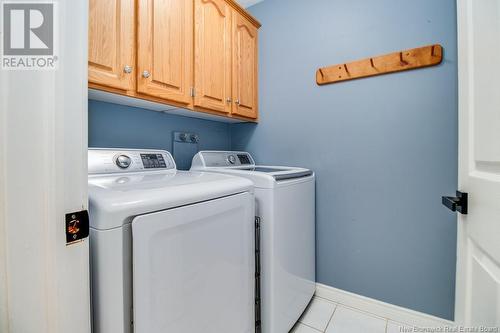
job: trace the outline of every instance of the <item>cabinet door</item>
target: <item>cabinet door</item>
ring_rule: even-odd
[[[134,89],[135,76],[134,66],[135,68],[135,13],[134,0],[89,0],[89,53],[88,66],[89,64],[88,78],[89,82],[101,85],[124,90],[130,90]]]
[[[194,102],[196,106],[218,112],[230,113],[231,107],[230,99],[231,97],[231,19],[232,11],[228,4],[222,0],[195,0],[195,97]]]
[[[258,29],[238,13],[233,16],[233,36],[234,40],[233,49],[233,96],[234,106],[232,112],[233,114],[250,118],[257,119],[258,115],[258,60]]]
[[[153,96],[186,104],[192,104],[191,90],[193,78],[192,72],[193,62],[193,1],[181,0],[139,0],[138,13],[138,92]]]

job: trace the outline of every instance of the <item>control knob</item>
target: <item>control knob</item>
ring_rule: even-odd
[[[131,163],[131,159],[129,156],[125,155],[119,155],[116,160],[116,164],[119,168],[123,169],[127,169],[130,165]]]

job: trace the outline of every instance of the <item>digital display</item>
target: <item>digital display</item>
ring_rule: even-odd
[[[162,155],[160,154],[140,154],[141,156],[142,162],[145,169],[160,168],[166,168],[166,164],[164,159]]]
[[[248,156],[248,155],[243,154],[239,154],[237,155],[241,164],[251,164],[250,160]]]

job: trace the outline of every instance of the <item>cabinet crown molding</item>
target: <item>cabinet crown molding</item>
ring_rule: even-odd
[[[261,27],[261,23],[245,9],[238,3],[234,0],[225,0],[226,2],[244,17],[252,23],[256,28],[260,28]]]

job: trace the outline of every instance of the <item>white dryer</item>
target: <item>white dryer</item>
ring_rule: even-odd
[[[261,236],[260,245],[261,319],[262,333],[286,333],[291,329],[307,306],[315,291],[315,177],[312,171],[304,168],[273,166],[257,166],[250,154],[246,152],[214,151],[203,151],[194,156],[191,170],[201,170],[245,177],[253,182],[255,187],[256,213],[260,220]]]
[[[89,154],[89,190],[91,229],[90,233],[93,333],[198,333],[202,332],[221,333],[254,333],[254,199],[252,183],[246,179],[209,173],[177,171],[175,163],[169,152],[153,150],[90,149]]]

